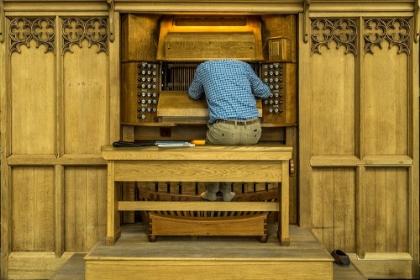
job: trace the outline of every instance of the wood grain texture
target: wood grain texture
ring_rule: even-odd
[[[73,45],[74,54],[67,52],[64,56],[63,100],[64,104],[64,110],[63,114],[64,122],[64,153],[72,154],[100,153],[100,147],[108,142],[109,135],[107,127],[99,124],[104,124],[108,122],[108,107],[107,92],[109,89],[108,83],[106,82],[108,73],[108,63],[106,54],[102,52],[98,54],[96,46],[88,47],[88,42],[84,40],[82,48]]]
[[[121,58],[122,62],[135,61],[156,61],[157,44],[157,40],[159,33],[159,23],[160,15],[156,14],[123,14],[121,18]]]
[[[9,109],[11,113],[11,124],[12,128],[11,141],[13,142],[12,149],[12,154],[47,154],[54,155],[56,152],[56,129],[57,121],[55,84],[54,55],[52,52],[44,53],[44,45],[37,49],[35,41],[31,41],[28,49],[25,45],[20,47],[21,53],[11,55],[10,96],[11,107]]]
[[[66,167],[64,175],[66,179],[64,184],[65,198],[65,210],[64,214],[65,220],[65,225],[64,238],[66,251],[87,251],[95,245],[98,239],[102,237],[106,229],[106,169],[103,167]]]
[[[181,217],[169,216],[150,213],[149,215],[150,221],[149,232],[149,236],[157,237],[160,236],[247,236],[262,237],[266,235],[266,225],[267,214],[268,213],[248,216],[234,217],[217,217],[211,218]]]
[[[65,280],[69,279],[78,280],[84,280],[85,272],[85,265],[84,256],[87,255],[83,253],[79,253],[73,255],[54,275],[50,280]],[[348,280],[366,280],[367,278],[363,276],[359,270],[353,265],[349,267],[341,267],[333,264],[333,279]]]
[[[292,148],[288,146],[260,145],[242,146],[230,146],[207,145],[203,146],[197,146],[186,148],[182,147],[164,148],[153,146],[137,148],[114,148],[111,146],[103,146],[102,151],[103,157],[107,160],[123,160],[127,161],[134,160],[143,160],[147,161],[164,160],[170,161],[183,160],[212,161],[224,160],[237,161],[274,161],[289,160],[292,152]]]
[[[14,251],[54,251],[54,196],[54,168],[50,167],[17,167],[12,169],[11,173],[13,185],[11,197],[13,203],[11,204],[12,226],[11,233],[13,236],[11,249]]]
[[[173,161],[164,160],[160,161],[150,161],[122,162],[115,166],[115,181],[134,181],[139,180],[152,182],[158,180],[164,182],[178,179],[184,182],[212,182],[216,180],[228,182],[241,182],[245,180],[256,182],[269,182],[278,181],[282,177],[282,172],[280,168],[280,164],[253,162],[237,161],[232,165],[232,161],[222,161],[224,160],[206,162],[202,161]],[[150,170],[154,170],[152,173]]]
[[[399,263],[391,258],[385,261],[393,252],[409,253],[416,260],[418,255],[410,244],[415,244],[416,252],[418,247],[418,218],[413,220],[411,214],[418,215],[418,200],[412,201],[409,197],[410,192],[417,192],[419,184],[411,184],[411,180],[419,176],[409,171],[418,162],[412,151],[418,152],[418,142],[413,127],[418,125],[417,109],[413,109],[409,102],[417,92],[418,81],[417,75],[412,81],[412,70],[417,71],[418,66],[413,66],[409,55],[398,53],[398,47],[383,40],[381,47],[375,46],[370,53],[361,48],[356,56],[345,54],[343,46],[330,41],[328,47],[321,47],[320,54],[314,54],[309,58],[302,57],[300,76],[310,75],[309,79],[300,83],[300,111],[309,113],[300,115],[300,147],[301,162],[300,171],[301,223],[312,228],[315,234],[329,250],[340,248],[350,252],[355,251],[361,259],[370,253],[384,253],[384,259],[372,262],[372,270],[384,268],[386,263],[396,271],[394,275],[388,267],[385,273],[378,273],[382,278],[387,274],[395,278],[397,273],[418,275],[417,261],[412,262],[412,270],[402,273],[408,263]],[[333,18],[332,14],[319,10],[311,5],[311,12],[325,18]],[[363,42],[368,30],[360,27],[357,37],[359,41]],[[360,269],[370,275],[368,262],[360,262]],[[368,16],[360,16],[358,22],[361,27]],[[301,54],[307,50],[307,46],[303,46]],[[313,36],[318,31],[313,27]],[[409,232],[415,232],[415,239]]]
[[[286,247],[279,246],[276,236],[277,224],[271,224],[268,230],[268,243],[262,243],[253,237],[175,237],[163,236],[158,238],[157,242],[149,242],[145,227],[124,227],[120,240],[113,246],[108,246],[102,241],[85,257],[86,267],[86,279],[110,279],[117,277],[121,279],[127,279],[133,275],[140,275],[146,279],[163,279],[167,278],[176,279],[278,279],[332,279],[333,273],[332,257],[313,236],[307,230],[291,225],[291,245]],[[166,272],[169,268],[171,276]]]
[[[162,118],[163,123],[167,117],[171,117],[173,118],[178,117],[182,118],[193,117],[201,117],[206,118],[209,116],[207,103],[205,99],[195,100],[191,99],[186,91],[161,91],[160,93],[158,106],[157,109],[157,116]],[[260,117],[262,116],[262,104],[261,99],[257,99],[257,107]]]
[[[9,259],[8,274],[8,279],[50,279],[60,267],[62,267],[67,261],[74,253],[72,252],[66,252],[60,257],[56,257],[55,252],[12,252],[8,258]]]
[[[250,61],[258,61],[263,59],[260,23],[259,17],[245,16],[245,23],[241,25],[231,24],[228,19],[220,21],[216,16],[212,22],[207,20],[189,22],[184,20],[182,25],[177,25],[178,22],[175,17],[166,16],[161,20],[158,49],[156,59],[168,61],[202,61],[210,59],[231,58]]]
[[[366,55],[364,61],[365,76],[363,78],[365,91],[370,94],[364,94],[361,101],[361,109],[364,113],[364,117],[362,120],[362,131],[364,138],[362,143],[364,155],[408,155],[409,119],[410,109],[407,105],[409,96],[408,87],[410,72],[407,72],[408,58],[406,55],[401,55],[397,54],[398,47],[388,48],[387,42],[384,42],[383,50],[374,47],[374,55]]]

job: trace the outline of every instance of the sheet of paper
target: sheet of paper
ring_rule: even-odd
[[[196,145],[188,142],[182,141],[156,141],[156,145],[159,147],[191,147]]]

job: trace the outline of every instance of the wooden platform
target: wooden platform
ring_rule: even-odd
[[[131,280],[139,277],[144,280],[151,279],[234,279],[318,279],[323,280],[334,279],[335,270],[332,257],[308,230],[295,226],[290,226],[291,246],[280,246],[276,236],[277,224],[269,226],[269,234],[267,243],[262,243],[255,237],[159,237],[156,242],[149,242],[145,228],[141,225],[122,227],[122,235],[114,246],[105,246],[105,240],[98,243],[94,249],[85,256],[85,280],[100,279],[104,280],[111,279]],[[346,268],[337,267],[343,277],[335,279],[365,279],[351,266]],[[342,278],[348,275],[352,278]]]

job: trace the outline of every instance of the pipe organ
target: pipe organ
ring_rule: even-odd
[[[141,50],[137,44],[138,38],[130,41],[130,37],[123,39],[129,49],[138,49],[134,57],[128,57],[122,61],[121,121],[123,125],[169,127],[194,123],[206,125],[207,119],[207,107],[204,100],[198,102],[190,100],[187,94],[188,88],[194,76],[196,67],[205,60],[231,58],[245,61],[249,63],[259,77],[270,87],[272,94],[267,100],[258,100],[262,125],[264,127],[284,127],[297,125],[296,64],[292,58],[284,54],[288,40],[285,36],[265,37],[262,31],[262,22],[260,17],[234,16],[230,17],[202,16],[164,16],[152,19],[141,15],[127,15],[123,23],[123,29],[130,30],[140,30],[146,26],[140,25],[146,21],[156,30],[146,38],[154,47]],[[266,30],[274,27],[266,25]]]

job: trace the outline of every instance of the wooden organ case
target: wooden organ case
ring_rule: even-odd
[[[270,98],[263,100],[257,100],[263,129],[260,144],[293,145],[294,153],[293,158],[297,160],[297,89],[296,48],[296,19],[294,15],[280,16],[267,16],[243,15],[239,16],[217,15],[177,15],[127,14],[122,16],[121,107],[122,140],[131,141],[182,140],[205,139],[206,125],[208,117],[206,100],[194,101],[187,96],[187,90],[193,79],[197,65],[205,60],[229,58],[241,60],[249,63],[259,77],[270,87],[272,94]],[[204,189],[204,183],[176,182],[135,182],[124,183],[123,194],[124,200],[147,200],[151,199],[184,200],[196,200]],[[233,189],[237,194],[236,200],[247,199],[252,200],[258,197],[266,202],[277,199],[277,183],[264,183],[243,182],[233,184]],[[297,182],[291,176],[290,185],[290,223],[297,223]],[[136,214],[123,212],[123,222],[135,222]],[[226,213],[201,213],[197,211],[187,216],[203,216],[226,215]],[[142,219],[148,220],[149,216],[142,213]],[[292,164],[291,170],[296,170]]]

